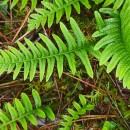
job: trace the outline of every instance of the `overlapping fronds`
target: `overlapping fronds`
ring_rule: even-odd
[[[120,12],[118,12],[112,9],[107,8],[107,9],[104,8],[100,9],[100,12],[106,13],[110,15],[112,17],[103,21],[103,20],[98,12],[95,12],[97,23],[99,30],[94,33],[93,36],[96,37],[102,36],[101,40],[96,44],[95,49],[96,50],[103,48],[103,51],[100,58],[100,65],[102,65],[109,61],[108,65],[107,66],[107,70],[108,74],[110,72],[117,66],[116,72],[116,76],[121,80],[123,79],[123,86],[129,88],[130,88],[130,34],[130,19],[129,15],[130,11],[130,1],[128,0],[126,0]]]
[[[33,89],[32,91],[32,95],[35,103],[35,108],[33,108],[33,106],[28,96],[24,93],[21,94],[21,102],[19,99],[15,98],[14,101],[13,106],[9,103],[6,104],[6,110],[5,112],[1,110],[0,111],[0,130],[17,130],[17,123],[19,122],[23,128],[25,130],[27,130],[27,120],[31,122],[30,123],[36,126],[37,126],[37,122],[36,117],[44,118],[48,117],[52,120],[55,120],[55,116],[50,107],[46,106],[42,107],[41,104],[41,99],[37,91]]]
[[[37,8],[35,9],[37,13],[31,15],[31,19],[29,19],[28,29],[31,30],[33,30],[35,28],[37,29],[40,25],[41,23],[43,27],[47,21],[48,24],[48,27],[51,27],[54,22],[54,19],[56,19],[56,23],[60,23],[59,22],[64,13],[66,14],[67,21],[68,20],[69,20],[72,10],[72,6],[73,6],[79,15],[80,11],[80,4],[83,4],[86,8],[90,8],[90,4],[89,4],[88,0],[54,0],[54,2],[53,3],[45,1],[42,1],[42,3],[44,7],[43,9],[41,8]]]
[[[81,61],[85,67],[87,72],[90,77],[93,77],[93,72],[87,53],[87,51],[96,56],[96,57],[100,56],[97,54],[99,53],[94,51],[92,46],[86,42],[86,38],[85,37],[79,28],[77,24],[73,18],[70,18],[70,22],[74,36],[71,34],[63,23],[60,23],[60,27],[63,34],[65,38],[67,45],[56,35],[54,34],[52,35],[58,47],[58,49],[52,42],[49,38],[44,35],[40,34],[39,35],[41,39],[45,44],[46,48],[44,47],[39,43],[34,44],[29,40],[25,38],[25,42],[26,42],[29,48],[28,50],[22,43],[18,42],[18,45],[20,49],[20,51],[19,51],[13,47],[9,46],[9,51],[7,50],[0,50],[0,74],[6,71],[9,73],[14,70],[13,75],[13,79],[15,79],[20,72],[21,68],[24,72],[24,80],[28,78],[28,74],[31,82],[32,81],[34,77],[36,72],[36,69],[39,65],[40,77],[40,82],[43,78],[46,69],[46,80],[47,82],[52,74],[54,67],[56,61],[57,63],[57,68],[59,77],[61,77],[63,70],[63,58],[66,57],[68,61],[69,66],[72,72],[74,75],[76,71],[76,67],[75,56],[78,56]]]
[[[84,95],[80,94],[79,95],[80,103],[74,101],[73,103],[74,109],[68,108],[67,110],[70,115],[62,115],[62,119],[63,117],[64,121],[58,123],[62,126],[62,127],[57,130],[70,130],[72,125],[73,125],[73,121],[80,118],[81,115],[85,115],[86,113],[86,111],[91,110],[95,109],[94,108],[94,105],[90,104],[87,103],[87,100]]]
[[[103,7],[109,6],[109,5],[113,3],[114,4],[113,9],[117,9],[122,5],[125,0],[92,0],[97,4],[98,4],[104,1],[105,1],[103,5]]]
[[[20,7],[20,10],[24,9],[29,1],[30,0],[22,0],[22,2],[18,0],[12,0],[11,7],[10,6],[11,10],[19,1],[21,5]],[[31,0],[31,10],[35,9],[36,5],[37,5],[37,0]],[[2,6],[3,4],[7,4],[7,2],[11,1],[9,0],[5,0],[2,2]]]

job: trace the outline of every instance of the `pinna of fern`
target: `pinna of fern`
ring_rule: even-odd
[[[22,2],[18,0],[12,0],[10,8],[11,8],[11,9],[15,7],[17,3],[21,2],[21,5],[20,10],[23,10],[26,6],[29,0],[22,0]],[[35,8],[37,4],[37,0],[31,0],[31,10],[35,9]],[[10,0],[3,0],[2,4],[1,5],[7,4]]]
[[[102,2],[104,2],[103,7],[106,7],[112,4],[113,3],[114,4],[113,9],[117,9],[121,7],[121,6],[125,0],[92,0],[97,4],[98,4]]]
[[[34,10],[38,13],[31,14],[29,21],[28,28],[28,30],[33,30],[35,28],[37,29],[40,25],[40,23],[43,27],[47,21],[48,25],[48,27],[51,27],[54,22],[55,16],[56,18],[56,23],[59,23],[61,18],[65,12],[67,20],[69,20],[72,10],[72,6],[73,6],[78,14],[80,14],[80,4],[83,4],[86,8],[90,8],[91,7],[88,1],[89,0],[54,0],[54,2],[52,3],[48,1],[43,1],[41,2],[44,7],[45,8],[37,8]]]
[[[27,130],[27,120],[31,122],[30,123],[36,126],[38,125],[36,118],[36,116],[42,118],[46,118],[46,116],[50,118],[51,120],[55,120],[55,116],[50,107],[46,106],[42,107],[41,103],[41,99],[37,91],[33,89],[32,91],[32,95],[34,100],[35,106],[35,108],[33,108],[32,104],[28,96],[24,93],[21,94],[21,102],[19,99],[15,98],[14,101],[13,106],[9,103],[8,102],[5,106],[5,110],[7,111],[0,110],[0,130],[9,130],[7,129],[13,130],[17,130],[17,123],[19,122],[23,128],[25,130]]]
[[[130,11],[130,1],[128,0],[126,0],[120,12],[117,11],[112,9],[106,8],[104,8],[100,9],[100,12],[109,14],[112,17],[104,20],[103,20],[98,12],[95,12],[95,15],[97,23],[99,30],[94,33],[93,36],[94,37],[102,37],[95,46],[94,50],[99,50],[100,48],[104,48],[103,49],[100,59],[100,65],[106,64],[108,61],[107,70],[108,74],[110,72],[117,66],[116,72],[116,76],[120,79],[118,80],[123,80],[123,84],[124,88],[126,87],[130,89],[130,34],[130,19],[129,15]]]
[[[46,71],[46,80],[47,82],[52,74],[54,67],[56,61],[57,63],[57,68],[59,77],[61,77],[63,70],[63,60],[65,56],[68,61],[68,63],[70,68],[72,72],[74,75],[76,71],[76,67],[75,56],[78,56],[79,58],[82,62],[85,67],[87,72],[90,77],[93,77],[93,71],[88,57],[87,52],[89,52],[97,57],[99,53],[93,50],[93,48],[90,43],[89,45],[87,42],[85,37],[79,28],[77,24],[73,18],[70,18],[70,23],[74,36],[71,34],[63,23],[60,23],[60,27],[63,34],[65,38],[67,45],[56,35],[54,34],[52,35],[58,47],[58,48],[55,46],[49,38],[42,34],[39,34],[41,40],[45,43],[46,47],[47,48],[44,47],[39,43],[34,44],[29,40],[25,38],[25,42],[26,42],[29,48],[28,50],[22,43],[18,42],[18,45],[20,49],[20,51],[13,47],[9,46],[9,50],[0,50],[0,73],[2,73],[6,70],[8,74],[9,73],[13,71],[13,79],[15,79],[18,75],[19,74],[21,69],[23,68],[24,74],[24,80],[26,80],[29,74],[30,81],[32,81],[35,75],[37,66],[39,66],[40,76],[40,81],[43,80]]]

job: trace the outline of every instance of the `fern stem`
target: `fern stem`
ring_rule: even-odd
[[[37,110],[42,108],[37,108],[37,109],[31,111],[21,116],[20,116],[14,120],[11,120],[11,121],[4,124],[0,126],[0,128],[1,128],[10,124],[13,122],[15,122],[24,117],[26,117],[30,114],[34,113],[34,115],[36,110],[37,112]]]
[[[45,59],[54,57],[62,55],[64,55],[76,52],[76,51],[80,51],[81,50],[86,49],[87,46],[88,48],[87,43],[85,46],[78,48],[77,48],[73,50],[61,53],[55,54],[56,55],[51,55],[43,57],[39,57],[31,59],[27,59],[22,61],[18,61],[9,63],[3,62],[5,63],[0,63],[1,64],[13,64],[20,63],[29,62],[41,59]]]

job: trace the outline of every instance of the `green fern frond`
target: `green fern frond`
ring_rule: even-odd
[[[46,118],[47,115],[51,120],[55,120],[55,116],[51,109],[47,106],[43,107],[41,105],[41,99],[37,91],[33,89],[32,91],[32,95],[35,102],[35,108],[33,108],[32,104],[28,96],[24,93],[21,94],[21,102],[19,99],[15,98],[14,101],[14,106],[13,106],[9,103],[6,104],[6,110],[5,112],[1,110],[0,111],[0,122],[1,122],[0,126],[0,130],[7,130],[10,126],[10,130],[17,130],[17,128],[16,126],[18,121],[20,123],[24,130],[27,130],[27,120],[31,122],[30,123],[36,126],[37,126],[37,121],[35,116],[37,116],[41,118]]]
[[[31,19],[29,19],[28,30],[33,30],[35,28],[37,29],[40,25],[41,23],[43,27],[47,21],[48,23],[48,27],[51,27],[54,22],[55,16],[56,18],[56,23],[60,23],[59,22],[64,13],[66,14],[67,21],[68,20],[69,20],[72,10],[72,4],[78,14],[80,14],[80,3],[84,5],[86,8],[90,8],[90,4],[89,4],[88,0],[55,0],[54,3],[49,2],[45,1],[42,1],[42,3],[44,7],[43,9],[39,8],[37,8],[35,9],[37,13],[38,14],[31,14]]]
[[[114,3],[113,9],[117,9],[122,5],[125,0],[105,0],[103,7],[105,7],[113,3]]]
[[[103,5],[103,7],[106,7],[113,3],[114,4],[113,9],[117,9],[120,8],[120,7],[123,3],[125,0],[92,0],[97,4],[98,4],[104,1],[105,1]]]
[[[14,70],[13,75],[13,79],[15,79],[18,75],[23,66],[24,76],[24,80],[26,80],[29,74],[30,80],[31,81],[32,81],[34,77],[36,72],[37,66],[39,66],[40,76],[40,81],[43,80],[44,74],[46,68],[46,80],[47,82],[52,74],[54,67],[56,61],[57,65],[57,68],[59,77],[61,77],[63,70],[63,59],[65,56],[68,61],[69,66],[72,72],[74,75],[76,71],[76,67],[75,56],[78,56],[81,61],[85,67],[87,72],[90,77],[93,77],[93,72],[87,53],[88,52],[98,57],[99,52],[95,52],[92,47],[91,44],[87,44],[86,39],[82,32],[80,30],[77,24],[73,18],[70,18],[70,22],[74,35],[73,37],[72,34],[71,34],[63,23],[60,23],[60,27],[63,34],[66,40],[67,46],[64,43],[58,36],[54,34],[52,35],[58,47],[58,48],[53,44],[51,40],[44,35],[40,34],[39,35],[41,39],[45,44],[47,48],[44,47],[39,43],[34,44],[29,40],[25,38],[25,42],[26,42],[29,48],[28,50],[22,43],[18,42],[18,45],[20,49],[20,51],[19,51],[13,47],[9,46],[9,51],[5,50],[0,50],[0,74],[7,70],[7,74]]]
[[[61,128],[57,129],[60,130],[70,130],[71,126],[73,125],[73,121],[80,118],[80,116],[86,114],[86,111],[91,110],[95,109],[94,108],[94,105],[90,104],[87,103],[87,100],[84,95],[80,94],[79,95],[80,103],[78,103],[74,101],[73,103],[74,109],[68,108],[67,111],[69,114],[70,115],[62,115],[62,117],[64,121],[58,123],[61,125]]]
[[[104,9],[106,8],[100,9],[100,12],[106,13],[110,15],[113,18],[109,18],[103,21],[105,23],[99,26],[103,28],[101,28],[93,34],[93,37],[97,37],[102,36],[101,40],[96,44],[95,49],[96,50],[100,49],[105,47],[105,48],[102,53],[100,59],[100,65],[102,65],[109,61],[108,65],[107,66],[107,70],[108,74],[110,72],[117,66],[116,72],[116,76],[121,80],[123,79],[123,86],[129,88],[130,90],[130,77],[129,79],[130,73],[130,44],[129,46],[130,40],[130,35],[129,37],[130,31],[130,18],[128,15],[130,12],[130,1],[128,0],[126,0],[120,12],[117,11],[112,9]],[[95,14],[100,20],[101,18],[100,16],[99,18],[99,14],[97,11]],[[100,21],[102,21],[101,19]]]
[[[22,0],[20,8],[20,10],[23,10],[26,6],[29,0]],[[36,5],[37,5],[37,0],[31,0],[31,10],[35,9]],[[15,5],[20,1],[18,0],[12,0],[11,7],[10,6],[11,9],[15,7],[13,6],[17,6]],[[4,0],[2,3],[2,5],[6,4],[11,0]]]

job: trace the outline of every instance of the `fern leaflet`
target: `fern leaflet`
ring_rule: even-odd
[[[124,0],[92,0],[97,4],[98,4],[104,1],[105,1],[103,5],[103,7],[109,6],[110,4],[114,3],[113,9],[117,9],[123,4]]]
[[[22,0],[20,10],[23,10],[26,6],[29,0]],[[35,9],[35,8],[37,4],[37,0],[31,0],[31,10]],[[12,0],[11,7],[10,6],[11,9],[15,7],[13,6],[17,6],[15,5],[20,1],[18,0]],[[8,1],[9,3],[9,0],[4,0],[2,3],[2,5],[7,4]]]

